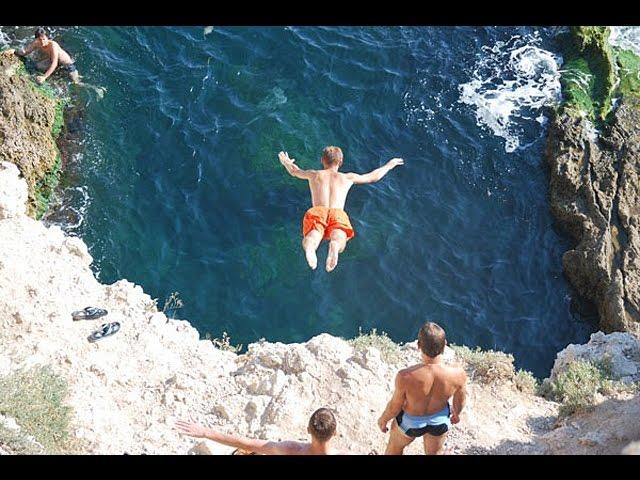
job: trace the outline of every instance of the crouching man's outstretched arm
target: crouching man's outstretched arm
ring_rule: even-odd
[[[221,444],[265,455],[293,455],[299,452],[301,445],[297,442],[275,442],[267,440],[252,439],[240,436],[228,435],[194,423],[182,421],[176,421],[176,428],[181,434],[199,438],[206,438]]]

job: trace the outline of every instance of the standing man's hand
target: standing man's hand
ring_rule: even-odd
[[[177,429],[181,434],[191,436],[191,437],[202,438],[206,437],[206,431],[208,430],[204,427],[195,423],[178,420],[175,425]]]
[[[388,161],[387,165],[391,168],[395,168],[397,166],[402,165],[404,164],[404,160],[401,158],[392,158],[392,159]]]
[[[387,433],[388,431],[388,426],[387,428],[388,421],[384,421],[386,420],[382,417],[381,416],[378,420],[378,425],[380,429],[383,433]]]
[[[46,81],[46,78],[44,76],[40,75],[39,75],[37,76],[36,77],[36,82],[41,85],[42,84]]]
[[[460,422],[460,418],[458,413],[452,410],[450,418],[450,420],[452,424],[456,424]]]

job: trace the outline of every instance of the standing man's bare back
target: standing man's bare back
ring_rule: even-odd
[[[399,371],[395,380],[395,391],[385,410],[378,421],[379,427],[385,434],[388,430],[387,423],[394,418],[386,454],[402,454],[404,449],[416,438],[423,436],[424,447],[427,454],[441,454],[450,426],[459,422],[459,415],[464,407],[466,395],[465,385],[467,377],[463,368],[443,365],[440,358],[446,344],[445,333],[436,323],[427,323],[420,329],[418,342],[423,363]],[[453,406],[448,402],[453,396]]]
[[[314,270],[317,266],[317,258],[316,251],[322,240],[330,240],[326,264],[326,269],[329,273],[337,266],[339,254],[344,251],[346,244],[355,234],[349,218],[344,209],[348,193],[352,185],[359,184],[373,183],[379,181],[392,169],[399,165],[403,165],[404,161],[399,158],[393,158],[383,166],[366,174],[344,173],[338,171],[343,162],[343,154],[339,147],[329,146],[324,149],[321,159],[324,170],[303,170],[298,167],[285,151],[279,153],[279,160],[289,173],[296,178],[308,180],[311,193],[312,206],[305,214],[303,221],[303,240],[302,244],[308,264]]]

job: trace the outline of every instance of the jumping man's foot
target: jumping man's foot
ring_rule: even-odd
[[[316,252],[314,248],[307,248],[306,250],[305,248],[305,253],[306,259],[309,265],[312,270],[315,270],[317,266],[317,257]]]
[[[326,268],[327,272],[333,271],[336,267],[338,263],[339,247],[335,242],[330,242],[329,249],[326,262]]]

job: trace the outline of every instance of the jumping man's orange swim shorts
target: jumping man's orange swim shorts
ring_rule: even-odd
[[[323,235],[323,239],[329,239],[332,231],[337,228],[342,230],[347,234],[347,239],[351,239],[355,234],[347,214],[344,210],[335,208],[330,208],[322,206],[317,206],[309,209],[305,214],[303,220],[303,236],[305,236],[313,229],[317,230]]]

